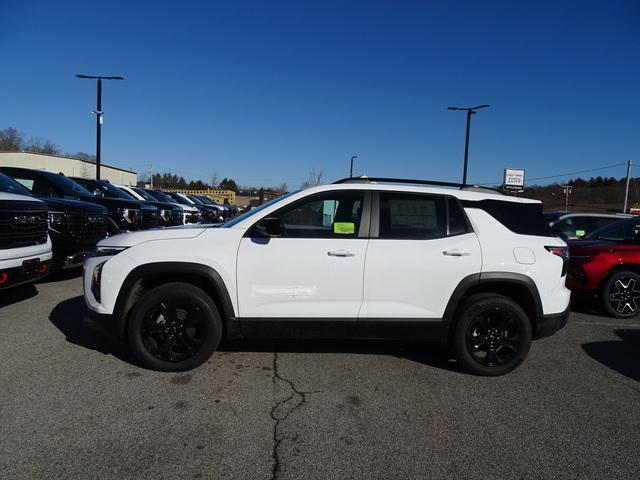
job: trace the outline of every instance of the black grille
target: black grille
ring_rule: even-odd
[[[186,223],[190,224],[194,223],[198,223],[200,219],[198,212],[191,212],[186,214]]]
[[[107,236],[108,227],[107,216],[104,214],[83,214],[69,213],[65,215],[66,221],[66,230],[69,235],[78,240],[98,240]]]
[[[144,209],[142,215],[142,228],[145,229],[157,227],[159,222],[159,215],[157,210],[150,210]]]
[[[43,244],[47,242],[47,210],[6,210],[0,212],[0,249],[4,249],[17,248]]]

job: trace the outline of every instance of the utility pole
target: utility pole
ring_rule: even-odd
[[[489,105],[484,104],[474,107],[448,107],[448,110],[459,110],[467,112],[466,131],[465,150],[464,156],[463,177],[463,185],[467,185],[467,174],[468,160],[469,144],[470,136],[471,116],[475,114],[478,109],[484,108],[488,108]]]
[[[563,185],[562,188],[565,195],[565,211],[568,211],[568,208],[569,196],[572,192],[572,188],[574,188],[570,185]]]
[[[101,127],[103,123],[102,98],[102,80],[124,80],[124,78],[119,76],[93,76],[76,74],[76,78],[87,79],[97,79],[97,104],[96,111],[91,112],[96,115],[96,180],[100,180],[101,152]]]
[[[152,189],[154,188],[153,181],[153,169],[152,165],[149,165],[149,169],[150,187]]]
[[[632,161],[628,159],[627,166],[626,183],[625,194],[623,210],[623,214],[627,212],[628,200],[629,186],[631,169],[632,165]]]
[[[357,155],[353,155],[352,157],[351,155],[350,166],[350,173],[349,178],[353,178],[353,165],[354,161],[357,157]]]

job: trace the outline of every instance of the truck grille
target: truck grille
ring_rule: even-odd
[[[66,233],[78,240],[93,240],[97,241],[107,236],[108,227],[107,216],[104,214],[80,214],[70,213],[65,215],[66,219]]]
[[[7,210],[0,212],[0,249],[7,249],[25,247],[47,243],[47,210]]]
[[[200,216],[198,212],[190,212],[186,214],[185,219],[187,224],[192,224],[199,223],[200,219]]]
[[[145,229],[157,227],[159,222],[159,215],[157,210],[150,210],[144,209],[142,212],[142,228]]]

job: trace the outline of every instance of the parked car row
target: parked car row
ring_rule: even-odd
[[[595,298],[606,313],[610,316],[623,319],[634,317],[640,312],[640,217],[618,213],[546,212],[545,216],[556,233],[567,241],[570,251],[570,259],[566,284],[574,292]]]
[[[212,201],[208,197],[167,193],[135,187],[117,186],[105,181],[66,176],[45,171],[14,167],[0,167],[0,280],[0,289],[41,278],[51,270],[81,267],[85,259],[100,240],[119,233],[198,223],[221,223],[230,218],[231,210]]]

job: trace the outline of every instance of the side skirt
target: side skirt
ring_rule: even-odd
[[[429,318],[403,319],[382,319],[326,318],[238,318],[244,338],[303,338],[336,339],[352,338],[365,339],[398,339],[436,341],[446,342],[448,337],[448,324],[441,319]]]

